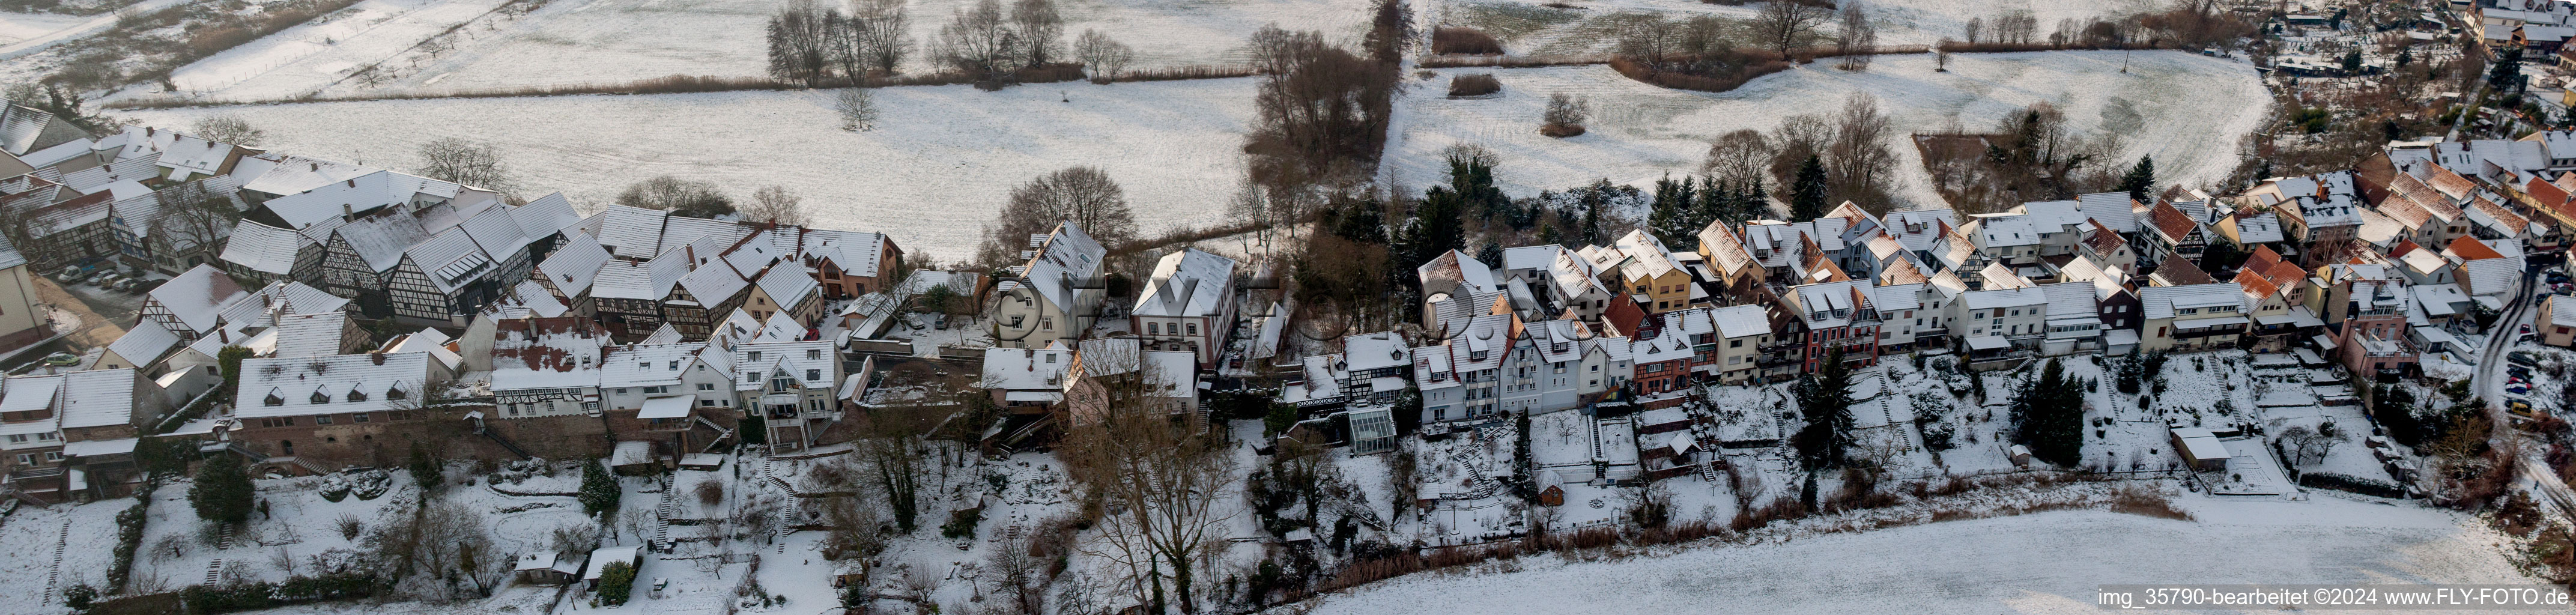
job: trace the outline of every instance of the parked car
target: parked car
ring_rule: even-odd
[[[2509,412],[2520,415],[2529,416],[2532,414],[2532,406],[2524,401],[2513,401],[2506,404]]]
[[[2529,324],[2522,324],[2519,329],[2519,333],[2528,334],[2534,332]]]
[[[949,328],[950,318],[948,314],[939,314],[933,317],[932,322],[935,329],[941,330],[945,330]]]
[[[2519,365],[2509,365],[2506,372],[2511,376],[2521,378],[2530,378],[2530,369]]]
[[[2508,353],[2507,358],[2508,362],[2515,364],[2526,366],[2537,366],[2536,358],[2530,353],[2526,351],[2513,351]]]
[[[55,367],[77,365],[80,361],[80,356],[65,352],[57,352],[42,359],[43,365]]]
[[[2507,393],[2515,395],[2527,395],[2529,391],[2528,385],[2508,385],[2505,390]]]

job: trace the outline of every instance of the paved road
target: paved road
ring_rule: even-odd
[[[2516,343],[2521,325],[2531,322],[2538,296],[2531,291],[2538,283],[2536,272],[2528,272],[2496,323],[2481,356],[2472,383],[2472,392],[2485,400],[2494,428],[2491,445],[2515,448],[2521,461],[2515,481],[2518,487],[2542,496],[2537,498],[2558,511],[2562,517],[2576,518],[2576,493],[2542,462],[2543,451],[2513,428],[2512,418],[2505,410],[2506,398],[2504,386],[2507,353]]]

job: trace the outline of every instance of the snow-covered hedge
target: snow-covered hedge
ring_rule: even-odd
[[[2327,472],[2309,472],[2300,476],[2298,482],[2301,486],[2328,489],[2386,498],[2401,499],[2406,495],[2403,488],[2389,481],[2359,477]]]
[[[107,588],[112,592],[121,591],[130,576],[134,558],[142,538],[150,502],[148,497],[151,490],[145,489],[133,505],[117,513],[115,520],[118,527],[118,541],[113,550],[113,561],[106,577]]]

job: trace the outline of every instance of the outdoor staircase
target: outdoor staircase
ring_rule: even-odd
[[[220,582],[221,572],[224,561],[222,558],[214,558],[208,562],[208,565],[203,577],[202,585],[210,587],[216,586]]]
[[[46,580],[46,588],[40,600],[47,603],[58,595],[59,582],[62,572],[62,562],[67,550],[68,540],[71,528],[71,521],[67,518],[58,536],[52,560],[52,565],[49,569]]]
[[[707,446],[700,453],[706,453],[711,452],[734,434],[733,430],[723,427],[702,416],[693,415],[696,423],[717,431],[717,436],[710,439]]]
[[[217,545],[217,550],[230,549],[234,538],[234,527],[230,524],[221,525]]]

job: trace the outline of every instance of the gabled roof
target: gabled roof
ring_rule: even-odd
[[[132,363],[134,367],[145,367],[156,363],[171,350],[179,347],[181,340],[176,334],[161,326],[135,326],[110,344],[108,350]]]
[[[340,354],[349,322],[347,313],[340,310],[316,313],[283,315],[272,327],[276,332],[276,342],[271,356],[283,358],[328,356]]]
[[[479,248],[461,226],[440,233],[410,248],[405,254],[441,292],[455,293],[470,283],[493,271],[497,263]]]
[[[406,207],[422,194],[442,198],[455,198],[465,187],[453,183],[389,171],[378,171],[361,176],[322,185],[303,192],[276,197],[261,205],[292,226],[300,228],[322,219],[389,206]]]
[[[430,354],[422,352],[339,355],[303,358],[255,358],[242,361],[235,418],[258,418],[333,413],[371,412],[398,409],[418,400],[429,375]],[[317,393],[327,397],[324,403],[312,403],[311,398]],[[402,391],[405,400],[391,400],[391,391]],[[272,406],[264,402],[273,395],[284,403]],[[351,399],[351,392],[363,393],[363,399]]]
[[[286,275],[292,272],[298,252],[306,242],[302,236],[290,230],[277,228],[246,219],[236,224],[220,256],[222,260],[250,270],[273,275]]]
[[[1744,247],[1743,240],[1722,220],[1712,222],[1696,234],[1702,249],[1708,252],[1711,259],[1721,274],[1731,278],[1751,267],[1760,266]]]
[[[2125,192],[2083,194],[2078,197],[2083,215],[2121,233],[2133,233],[2139,229],[2134,213],[2135,201]]]
[[[499,319],[493,335],[491,386],[496,390],[597,386],[605,349],[610,343],[610,335],[592,321],[576,317]]]
[[[2178,242],[2190,234],[2198,226],[2193,218],[2177,209],[2170,202],[2159,202],[2150,212],[2150,218],[2156,231],[2162,234],[2170,241]]]
[[[242,180],[242,189],[273,195],[292,195],[377,172],[366,167],[307,157],[272,153],[246,158],[236,165],[232,175]]]
[[[662,253],[663,223],[669,212],[616,205],[610,205],[584,222],[599,243],[618,258],[641,260],[654,258]]]
[[[1231,299],[1228,292],[1236,262],[1232,259],[1193,248],[1186,248],[1161,259],[1134,307],[1133,314],[1141,316],[1202,317],[1220,314]]]
[[[249,294],[233,280],[209,265],[201,264],[161,284],[146,294],[147,298],[173,315],[193,332],[205,332],[216,325],[222,308]]]
[[[1043,349],[987,348],[982,365],[982,375],[977,387],[995,390],[1047,391],[1061,389],[1064,377],[1071,364],[1072,352],[1058,346]]]
[[[713,259],[699,266],[678,281],[678,287],[684,289],[702,305],[711,306],[721,303],[750,286],[750,281],[745,279],[724,259]]]
[[[2285,236],[2278,219],[2271,213],[2254,213],[2247,210],[2234,215],[2238,242],[2245,244],[2265,244],[2283,241]]]
[[[2172,286],[2158,286],[2145,288],[2140,291],[2141,309],[2144,319],[2167,319],[2177,317],[2175,309],[2179,307],[2195,308],[2222,305],[2235,305],[2241,309],[2244,305],[2243,290],[2239,285],[2224,283],[2212,283]]]
[[[556,248],[538,265],[537,270],[566,297],[578,297],[588,291],[603,265],[614,258],[598,242],[587,234],[576,231],[568,231],[566,240]]]
[[[139,369],[122,369],[82,371],[65,374],[60,390],[60,426],[65,429],[128,425],[133,424]]]
[[[792,260],[779,262],[760,276],[756,283],[769,298],[783,308],[797,305],[808,297],[820,292],[820,287],[813,274],[800,263]]]
[[[361,217],[341,225],[333,232],[343,241],[368,265],[379,273],[387,271],[398,265],[405,252],[429,238],[430,234],[416,218],[401,212]]]
[[[509,214],[523,236],[533,239],[546,237],[580,225],[582,220],[569,201],[558,191],[508,210]]]
[[[520,252],[522,248],[535,241],[535,237],[524,233],[507,208],[496,207],[487,209],[466,219],[459,227],[486,254],[496,259],[505,259]]]
[[[828,261],[848,275],[870,277],[878,275],[885,264],[881,262],[887,237],[881,233],[807,229],[803,238],[803,256],[817,262]]]

